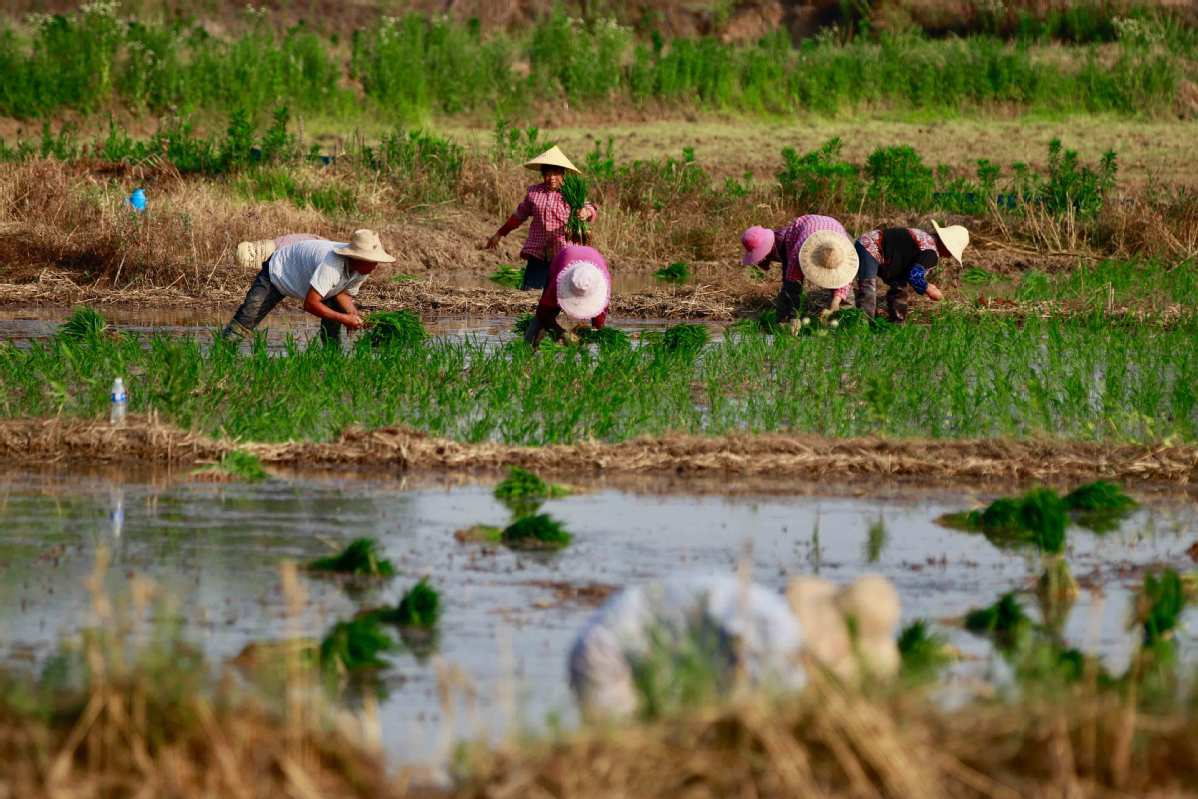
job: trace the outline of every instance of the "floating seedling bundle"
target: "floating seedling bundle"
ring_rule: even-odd
[[[369,538],[358,538],[353,541],[338,554],[311,561],[307,567],[309,571],[360,577],[388,578],[394,576],[395,570],[391,561],[381,557],[379,544],[376,540]]]
[[[523,279],[523,270],[511,264],[501,264],[489,277],[492,282],[504,287],[515,289],[521,286]]]
[[[345,675],[364,670],[384,669],[387,665],[380,655],[396,648],[396,643],[381,626],[379,620],[371,615],[364,615],[349,621],[339,622],[327,633],[320,645],[320,661],[323,668],[327,671],[341,675]]]
[[[655,277],[659,280],[670,283],[682,283],[689,279],[691,274],[689,266],[684,262],[674,262],[660,269],[655,272]]]
[[[501,542],[512,548],[537,549],[557,549],[565,547],[571,542],[572,538],[561,523],[547,514],[540,513],[521,517],[504,529],[500,535]]]
[[[566,496],[571,492],[564,486],[549,483],[531,471],[518,467],[512,467],[506,478],[497,485],[493,496],[518,515],[525,515],[532,512],[544,501],[548,499]]]
[[[377,611],[372,614],[380,621],[404,627],[421,628],[434,628],[440,618],[440,593],[430,585],[427,578],[421,578],[416,584],[406,591],[396,607]]]
[[[566,225],[566,238],[573,243],[587,245],[591,244],[591,234],[589,224],[581,218],[581,211],[585,207],[587,199],[587,188],[585,180],[580,176],[570,173],[565,176],[561,190],[562,197],[571,210]]]

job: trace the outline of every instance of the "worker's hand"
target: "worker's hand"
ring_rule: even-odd
[[[359,314],[355,312],[355,313],[346,314],[346,318],[343,324],[348,328],[352,330],[357,330],[365,327],[365,322]]]
[[[926,296],[932,300],[937,302],[943,299],[943,293],[936,285],[929,283],[926,292]]]
[[[594,219],[596,215],[596,213],[594,209],[588,206],[585,206],[579,210],[579,219],[583,221],[588,222]]]
[[[496,249],[501,239],[501,237],[497,234],[493,234],[487,241],[484,246],[484,249],[491,250]]]

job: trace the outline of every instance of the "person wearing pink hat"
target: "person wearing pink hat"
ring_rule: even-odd
[[[555,255],[549,266],[547,280],[533,318],[525,332],[525,341],[536,348],[546,333],[559,340],[567,334],[556,320],[561,311],[574,320],[589,321],[594,330],[603,328],[606,322],[611,290],[611,274],[605,259],[594,247],[580,245],[567,245]]]
[[[782,228],[774,229],[758,226],[748,228],[740,240],[745,251],[741,265],[767,266],[774,261],[779,261],[782,272],[782,285],[775,302],[779,322],[790,322],[803,304],[804,289],[808,294],[806,306],[835,312],[843,303],[851,303],[858,262],[851,238],[841,223],[832,217],[811,214],[798,217]]]

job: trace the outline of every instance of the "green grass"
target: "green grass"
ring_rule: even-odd
[[[1032,271],[1023,274],[1015,290],[1016,299],[1028,302],[1054,302],[1067,304],[1077,310],[1101,315],[1112,307],[1128,305],[1160,308],[1172,304],[1180,305],[1185,312],[1192,313],[1198,303],[1198,261],[1191,260],[1178,263],[1168,263],[1157,260],[1110,260],[1097,263],[1082,263],[1073,268],[1049,274]]]
[[[395,569],[391,561],[381,557],[379,543],[372,538],[360,538],[354,540],[336,555],[319,558],[312,561],[307,565],[308,571],[359,577],[386,578],[394,576]]]
[[[945,312],[929,322],[878,329],[842,327],[824,338],[736,334],[681,357],[663,345],[632,348],[563,348],[534,352],[520,342],[497,348],[481,340],[429,340],[418,346],[335,352],[293,344],[273,355],[261,340],[247,349],[164,336],[104,338],[79,346],[52,339],[21,347],[0,347],[0,417],[102,416],[108,414],[111,374],[128,375],[131,414],[153,411],[186,428],[247,441],[328,441],[352,425],[368,429],[399,424],[462,441],[537,445],[679,433],[710,435],[780,431],[816,432],[832,436],[1003,437],[1056,437],[1105,442],[1198,441],[1198,324],[1191,320],[1167,326],[1144,322],[1032,317],[1019,321]]]

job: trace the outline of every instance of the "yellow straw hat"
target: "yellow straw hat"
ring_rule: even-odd
[[[964,226],[956,225],[941,227],[933,220],[932,225],[937,235],[945,247],[959,263],[962,263],[962,257],[970,239],[968,230]]]
[[[334,250],[335,254],[353,259],[378,263],[392,263],[396,260],[385,251],[377,233],[368,229],[360,229],[353,232],[348,246]]]
[[[799,253],[800,267],[805,278],[822,289],[838,289],[851,283],[857,275],[859,264],[859,259],[853,243],[847,236],[832,230],[820,230],[813,233],[804,241]]]
[[[524,164],[525,168],[538,171],[544,166],[552,166],[562,168],[576,173],[580,172],[565,155],[557,145],[537,156]]]

